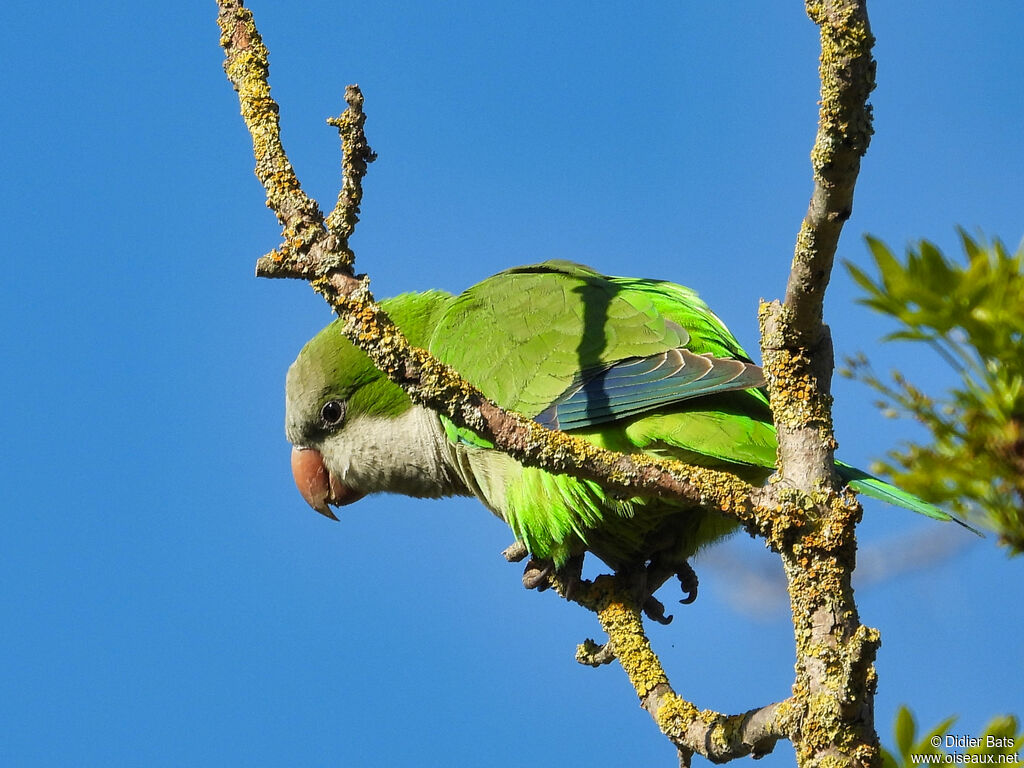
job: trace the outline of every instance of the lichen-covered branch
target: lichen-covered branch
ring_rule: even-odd
[[[342,174],[343,184],[335,208],[326,220],[327,229],[338,236],[346,246],[358,220],[362,198],[362,179],[366,173],[368,164],[377,158],[366,140],[364,128],[366,117],[363,111],[363,96],[357,85],[350,85],[346,88],[345,97],[348,107],[340,116],[329,118],[327,122],[338,129],[342,144]]]
[[[807,14],[819,26],[821,94],[818,131],[811,156],[814,187],[808,210],[800,228],[784,303],[763,304],[760,311],[764,368],[779,440],[779,481],[769,490],[781,506],[799,500],[806,508],[806,528],[780,549],[788,582],[797,653],[793,698],[799,708],[793,739],[800,766],[866,766],[879,764],[878,742],[872,717],[876,678],[873,663],[880,641],[878,631],[861,625],[850,584],[856,556],[855,530],[862,510],[851,494],[840,491],[834,472],[833,455],[836,445],[832,426],[830,385],[833,368],[832,342],[822,319],[823,300],[843,224],[851,215],[854,185],[872,132],[870,108],[866,100],[874,86],[873,41],[863,0],[807,0]]]
[[[871,33],[864,0],[806,0],[807,13],[819,27],[821,48],[819,72],[821,85],[817,134],[811,156],[814,187],[809,207],[799,232],[785,299],[795,333],[801,334],[804,347],[816,344],[821,321],[824,293],[829,281],[835,252],[842,226],[852,213],[853,195],[861,159],[866,152],[873,132],[872,113],[868,98],[875,85],[875,63],[871,53],[874,39]]]
[[[268,53],[259,34],[251,13],[240,0],[218,0],[218,24],[221,30],[220,43],[226,54],[224,70],[239,96],[242,115],[251,136],[256,163],[255,173],[267,193],[267,205],[277,216],[283,230],[285,243],[266,257],[275,262],[294,263],[295,267],[312,265],[345,269],[351,269],[352,255],[346,244],[327,236],[322,213],[317,203],[305,194],[281,143],[278,106],[270,94]],[[301,255],[307,258],[295,260]]]
[[[591,641],[580,646],[576,657],[583,663],[598,665],[617,658],[638,695],[642,707],[647,710],[660,729],[678,749],[685,763],[694,752],[718,764],[747,755],[758,757],[770,753],[780,738],[788,738],[795,728],[795,715],[799,710],[792,698],[737,715],[728,715],[700,708],[679,696],[672,688],[660,661],[651,648],[635,597],[636,591],[624,575],[609,576],[604,575],[591,582],[574,582],[571,587],[554,578],[554,586],[559,593],[595,612],[609,639],[607,645],[599,647]]]
[[[832,485],[834,441],[832,426],[830,386],[833,364],[830,336],[822,321],[824,292],[828,285],[840,232],[852,211],[854,186],[872,134],[872,111],[867,99],[875,84],[875,64],[871,54],[874,39],[870,31],[865,0],[807,0],[807,14],[819,26],[821,47],[819,74],[821,82],[819,123],[811,158],[814,185],[810,204],[800,227],[784,303],[772,302],[761,307],[762,352],[779,435],[781,473],[796,487],[808,492],[824,485]]]

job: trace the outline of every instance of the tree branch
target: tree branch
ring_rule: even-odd
[[[842,226],[851,214],[854,186],[872,132],[871,109],[866,100],[874,86],[875,64],[870,53],[873,43],[864,0],[807,0],[807,14],[820,27],[821,51],[820,65],[821,93],[818,131],[811,156],[814,187],[808,210],[800,228],[784,303],[763,303],[760,309],[764,369],[779,440],[779,481],[769,488],[782,507],[798,503],[806,508],[806,529],[781,550],[790,595],[797,654],[796,675],[793,692],[801,710],[793,736],[799,766],[877,765],[880,759],[873,718],[873,698],[877,681],[873,663],[880,641],[878,632],[860,624],[851,584],[856,555],[855,529],[862,511],[852,494],[838,491],[833,454],[836,446],[831,415],[830,383],[834,365],[830,335],[822,321],[824,293],[828,283]]]
[[[784,303],[763,304],[760,311],[764,367],[779,436],[780,473],[804,492],[836,485],[833,478],[835,440],[832,427],[830,385],[834,365],[830,337],[822,321],[824,295],[830,276],[841,228],[851,214],[854,188],[863,156],[872,137],[872,111],[867,99],[875,84],[875,63],[870,53],[874,40],[870,31],[865,0],[807,0],[807,13],[820,29],[821,54],[819,70],[821,85],[818,129],[811,155],[814,188],[809,206],[799,231]]]
[[[366,173],[368,164],[377,158],[367,142],[364,130],[366,117],[363,111],[363,96],[357,84],[346,87],[345,98],[348,107],[338,118],[328,118],[327,123],[337,127],[342,145],[342,174],[343,184],[335,207],[326,222],[328,230],[338,236],[346,246],[358,220],[363,193],[362,180]]]
[[[818,129],[811,155],[814,187],[809,207],[800,229],[785,298],[793,326],[801,333],[804,347],[816,344],[820,330],[824,293],[829,281],[835,252],[842,227],[852,213],[854,186],[872,134],[872,110],[867,100],[875,85],[875,63],[871,55],[874,39],[871,33],[864,0],[807,0],[807,14],[819,26],[821,49],[819,72],[821,84]]]
[[[281,265],[278,277],[291,270],[308,270],[300,274],[286,275],[306,278],[335,268],[350,273],[353,256],[346,243],[328,235],[319,206],[302,191],[299,181],[281,143],[278,106],[270,95],[268,52],[261,39],[251,13],[240,0],[218,0],[218,24],[221,30],[220,43],[226,54],[224,70],[239,96],[242,115],[251,136],[256,163],[255,173],[267,193],[267,205],[276,215],[282,227],[285,242],[263,259]]]

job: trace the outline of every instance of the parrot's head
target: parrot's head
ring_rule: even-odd
[[[286,435],[292,446],[291,464],[294,480],[304,499],[319,513],[337,520],[329,507],[350,504],[370,493],[385,491],[402,492],[412,495],[436,495],[427,487],[420,489],[417,484],[424,478],[405,477],[421,463],[416,451],[426,439],[419,419],[409,418],[417,409],[403,390],[388,380],[363,353],[344,337],[340,320],[333,321],[305,345],[288,371],[286,385]],[[433,292],[422,294],[406,294],[381,303],[413,344],[426,346],[435,306],[449,294]]]

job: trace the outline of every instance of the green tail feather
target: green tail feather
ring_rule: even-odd
[[[952,521],[983,537],[980,531],[940,508],[852,466],[836,461],[837,473],[853,490],[876,499],[907,509],[940,521]]]

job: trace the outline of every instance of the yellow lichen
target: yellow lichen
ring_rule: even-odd
[[[680,741],[689,724],[699,718],[699,710],[691,703],[684,700],[674,693],[669,693],[663,697],[661,705],[655,713],[655,719],[660,730],[674,741]]]
[[[614,648],[616,655],[641,700],[645,699],[657,685],[667,684],[667,677],[659,660],[652,650],[643,629],[642,619],[636,609],[611,596],[598,613],[598,617]]]

